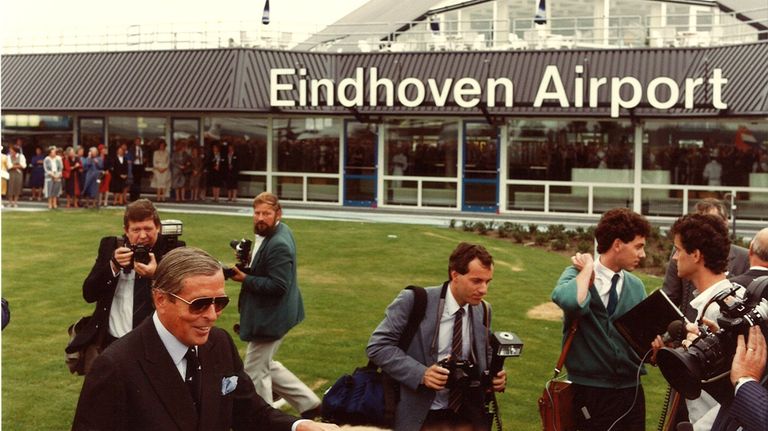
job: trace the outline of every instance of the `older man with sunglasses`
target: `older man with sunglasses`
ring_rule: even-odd
[[[223,274],[219,263],[204,251],[192,248],[179,248],[168,253],[157,269],[152,295],[156,312],[136,329],[112,344],[95,362],[83,385],[74,420],[73,430],[204,430],[208,431],[259,429],[305,431],[339,429],[334,425],[317,423],[293,417],[271,407],[257,394],[249,377],[244,373],[242,362],[232,339],[225,331],[214,327],[216,321],[230,300],[225,293]]]

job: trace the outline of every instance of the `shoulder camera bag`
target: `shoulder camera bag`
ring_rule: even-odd
[[[391,428],[394,422],[394,414],[399,398],[399,383],[378,368],[370,359],[366,366],[355,369],[352,375],[345,375],[341,377],[325,392],[322,402],[323,419],[339,424],[362,425],[370,425]],[[407,324],[397,345],[405,351],[410,344],[425,314],[427,298],[424,288],[416,286],[409,286],[405,289],[414,291],[415,301],[410,313]]]
[[[565,362],[566,357],[578,327],[578,320],[573,322],[570,328],[554,371],[554,376],[546,383],[545,388],[538,402],[543,431],[576,431],[576,413],[575,411],[573,389],[569,381],[558,379]]]

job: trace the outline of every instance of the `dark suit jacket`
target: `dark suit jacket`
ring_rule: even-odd
[[[369,340],[366,351],[369,358],[384,371],[400,383],[400,397],[395,416],[394,430],[416,430],[420,429],[429,411],[436,394],[434,390],[428,388],[421,383],[427,367],[437,362],[437,352],[432,352],[431,346],[438,327],[438,312],[441,290],[441,286],[426,288],[427,302],[425,314],[409,347],[404,351],[397,346],[402,335],[415,300],[415,294],[410,290],[403,290],[387,309],[385,318],[375,330]],[[473,348],[476,353],[476,364],[481,372],[489,368],[491,350],[487,348],[489,329],[483,323],[483,305],[470,306],[473,335]],[[488,304],[489,317],[491,312]]]
[[[764,270],[760,269],[751,269],[746,272],[740,275],[733,277],[729,279],[732,283],[737,283],[742,286],[746,288],[755,279],[759,277],[768,275],[768,269]]]
[[[737,430],[740,425],[744,431],[768,431],[768,389],[756,382],[747,382],[741,386],[736,394],[732,403],[727,407],[723,405],[712,427],[712,431],[728,431]]]
[[[101,340],[108,334],[109,316],[119,276],[114,276],[110,265],[110,261],[117,246],[117,237],[111,236],[102,238],[100,244],[95,264],[83,284],[83,296],[86,302],[91,303],[96,302],[96,307],[88,326],[79,332],[67,350],[74,352],[94,339]],[[137,327],[142,321],[153,313],[154,309],[151,297],[151,279],[141,277],[137,275],[134,284],[133,328]],[[167,252],[176,247],[185,245],[182,240],[173,245],[169,244],[165,237],[159,234],[156,243],[152,250],[158,263]]]
[[[690,281],[680,279],[677,274],[677,264],[675,260],[670,258],[662,287],[663,290],[668,296],[680,309],[689,320],[695,319],[697,312],[688,304],[695,296],[696,289]],[[731,245],[729,253],[727,269],[729,279],[749,271],[749,266],[748,249],[739,246]]]
[[[78,431],[93,430],[116,431],[170,431],[265,430],[288,431],[297,419],[272,408],[256,393],[251,380],[245,372],[237,350],[231,337],[222,329],[212,328],[207,342],[198,348],[201,376],[200,414],[198,415],[190,394],[168,352],[160,339],[152,319],[148,319],[138,328],[115,342],[98,357],[86,378],[79,399],[72,429]],[[222,394],[222,379],[237,375],[237,383],[233,392]]]
[[[249,269],[249,274],[242,283],[238,304],[240,315],[240,337],[243,341],[272,340],[281,338],[293,327],[302,321],[305,317],[302,297],[299,289],[297,277],[296,248],[294,237],[290,229],[284,222],[280,222],[270,236],[266,237],[254,257],[252,265]]]

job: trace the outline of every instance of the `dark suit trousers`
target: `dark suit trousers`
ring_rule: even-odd
[[[635,396],[635,388],[615,389],[592,387],[573,384],[577,423],[577,429],[581,431],[607,431],[616,420],[627,412],[633,404]],[[637,398],[631,411],[619,423],[614,426],[612,430],[633,431],[645,431],[645,400],[642,385],[637,388]]]

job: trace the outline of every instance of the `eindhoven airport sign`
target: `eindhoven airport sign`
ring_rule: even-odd
[[[274,107],[334,106],[336,102],[343,107],[392,106],[418,107],[426,101],[428,91],[436,107],[444,107],[449,102],[463,108],[473,108],[485,99],[488,107],[501,106],[514,107],[514,82],[506,77],[487,78],[484,86],[474,78],[449,78],[439,81],[431,77],[425,81],[414,77],[407,77],[396,82],[386,77],[380,77],[376,67],[368,67],[368,80],[365,79],[365,67],[356,67],[355,76],[341,79],[338,83],[328,78],[308,79],[306,69],[278,68],[270,70],[270,104]],[[577,65],[574,69],[573,93],[566,92],[558,66],[550,65],[544,69],[533,103],[534,109],[553,102],[563,108],[598,108],[598,91],[605,85],[609,92],[610,115],[614,118],[619,117],[620,109],[632,109],[639,105],[644,94],[651,107],[658,109],[668,109],[677,105],[682,92],[685,109],[694,109],[694,90],[700,86],[710,86],[706,93],[711,95],[711,106],[716,109],[728,109],[722,98],[723,87],[728,82],[719,68],[713,69],[710,77],[687,77],[681,85],[670,77],[660,76],[650,80],[644,88],[640,80],[632,76],[614,77],[584,77],[584,65]],[[497,89],[501,89],[503,96],[497,100]],[[382,89],[384,93],[383,100],[379,100],[379,93]],[[367,102],[363,99],[368,94]]]

